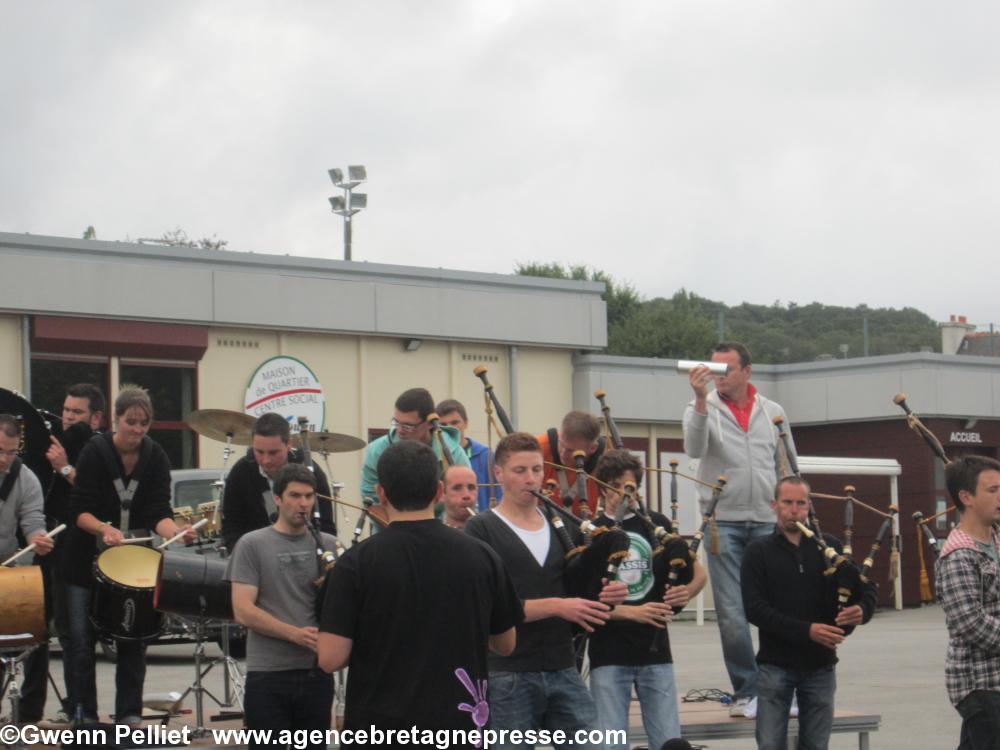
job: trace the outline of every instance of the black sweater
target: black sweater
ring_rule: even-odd
[[[567,596],[565,549],[550,524],[550,544],[544,567],[540,566],[527,547],[510,527],[492,510],[470,519],[465,526],[465,532],[489,545],[499,556],[509,572],[520,601]],[[553,617],[517,625],[515,652],[504,658],[491,652],[489,658],[489,671],[506,671],[521,672],[562,670],[575,665],[571,623],[560,618]]]
[[[834,624],[837,613],[836,586],[833,576],[825,576],[826,562],[815,541],[803,537],[798,546],[794,545],[776,528],[772,535],[752,541],[744,553],[741,570],[741,584],[744,607],[748,620],[759,628],[758,663],[774,665],[786,669],[814,670],[837,662],[836,652],[811,640],[808,634],[812,623]],[[873,583],[868,583],[848,601],[848,605],[860,604],[863,611],[863,623],[870,620],[877,605],[877,589]],[[839,551],[842,544],[834,537],[824,533],[825,542]],[[848,635],[854,629],[848,626],[845,630]]]
[[[71,526],[67,531],[67,546],[63,561],[64,576],[72,584],[91,587],[94,581],[92,569],[97,552],[96,537],[77,527],[76,520],[81,513],[89,513],[117,528],[121,529],[121,504],[113,482],[114,476],[101,453],[98,441],[104,441],[110,445],[122,479],[127,485],[132,477],[125,476],[119,453],[114,449],[111,432],[95,435],[81,451],[76,466],[76,479],[70,499],[69,513]],[[174,516],[170,505],[171,487],[169,459],[163,449],[149,438],[143,438],[152,445],[148,462],[142,471],[129,513],[129,528],[120,530],[153,530],[160,521]]]
[[[249,532],[272,524],[264,504],[263,493],[270,491],[270,484],[260,471],[251,449],[246,455],[236,462],[226,479],[222,500],[222,524],[221,535],[226,548],[231,551],[240,537]],[[329,501],[316,498],[320,514],[320,531],[336,536],[336,529],[332,506]],[[331,496],[329,484],[323,471],[314,462],[313,467],[317,485],[317,493]],[[289,454],[288,463],[303,463],[300,451],[292,450]]]

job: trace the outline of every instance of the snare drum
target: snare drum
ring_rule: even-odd
[[[0,567],[0,635],[11,635],[30,634],[30,638],[4,641],[4,645],[36,644],[46,642],[46,628],[44,606],[44,592],[41,568],[35,565],[15,567]]]
[[[227,568],[227,561],[213,556],[177,551],[168,551],[163,553],[160,563],[153,605],[160,611],[178,615],[226,620],[234,620],[231,598],[231,583],[223,579]]]
[[[94,571],[97,584],[94,590],[91,619],[97,629],[104,635],[122,640],[137,641],[152,639],[158,636],[162,627],[163,614],[154,609],[153,599],[161,553],[151,548],[131,545],[109,547],[97,557],[94,564]]]

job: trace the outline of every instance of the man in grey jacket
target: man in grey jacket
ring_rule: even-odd
[[[698,479],[711,483],[724,474],[727,483],[716,508],[719,543],[718,554],[708,554],[708,564],[725,663],[733,687],[734,701],[730,707],[730,715],[742,716],[755,695],[758,674],[753,645],[741,598],[740,569],[744,550],[754,538],[770,535],[774,527],[774,517],[769,504],[779,475],[777,431],[773,423],[775,417],[787,418],[781,406],[761,395],[750,382],[751,372],[750,352],[743,344],[723,341],[714,347],[711,361],[727,365],[726,374],[713,376],[707,367],[697,367],[688,377],[696,398],[685,409],[683,424],[685,454],[699,460]],[[702,513],[706,511],[711,491],[700,487]],[[716,388],[710,392],[708,385],[714,379]]]

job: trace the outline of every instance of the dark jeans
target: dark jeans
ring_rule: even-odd
[[[84,717],[95,719],[98,715],[96,676],[96,633],[90,618],[93,591],[89,588],[66,584],[66,599],[69,618],[69,651],[64,653],[64,669],[68,670],[68,701],[74,716],[78,702],[82,704]],[[141,716],[144,678],[146,669],[145,660],[145,643],[116,640],[117,658],[115,678],[116,690],[114,715],[119,720],[127,716]]]
[[[317,668],[309,670],[293,670],[269,672],[253,671],[246,674],[244,706],[246,729],[256,730],[267,729],[272,730],[272,741],[281,730],[322,730],[325,736],[321,743],[308,745],[310,749],[322,750],[326,748],[325,731],[331,728],[331,717],[333,697],[333,677]],[[274,748],[276,745],[260,745],[250,744],[250,748]]]
[[[56,632],[65,655],[69,647],[68,635],[69,629],[65,598],[65,585],[58,574],[59,562],[63,546],[57,543],[53,551],[48,555],[35,559],[41,568],[44,585],[44,604],[47,623],[54,620]],[[40,645],[24,662],[24,679],[19,709],[21,719],[28,721],[36,721],[42,718],[46,701],[49,666],[49,648],[47,643]],[[69,671],[64,667],[64,678],[67,696],[69,692]],[[72,715],[70,705],[64,701],[62,708]]]
[[[758,701],[756,724],[756,737],[759,750],[786,750],[789,715],[793,694],[797,696],[799,711],[798,719],[799,731],[798,750],[824,750],[828,747],[833,721],[836,681],[834,665],[809,671],[799,670],[788,670],[768,664],[759,664]]]
[[[1000,692],[989,690],[975,690],[965,697],[956,707],[963,719],[961,730],[959,750],[1000,750]]]

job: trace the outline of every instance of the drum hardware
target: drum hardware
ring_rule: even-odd
[[[5,695],[9,698],[11,709],[9,716],[11,724],[16,725],[20,722],[19,707],[21,695],[20,685],[24,661],[38,645],[34,643],[12,643],[12,641],[22,641],[32,637],[32,633],[18,633],[10,635],[0,635],[0,662],[3,672],[3,680],[0,686],[0,703]],[[16,744],[5,744],[9,747],[24,747],[24,743]]]
[[[19,558],[23,555],[34,550],[36,547],[36,543],[31,543],[0,564],[0,567],[10,566]],[[53,538],[66,529],[66,524],[61,524],[46,533],[44,536],[48,538]]]

